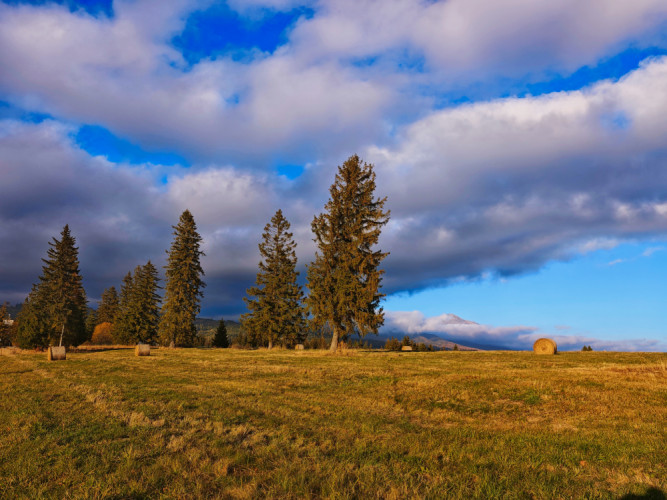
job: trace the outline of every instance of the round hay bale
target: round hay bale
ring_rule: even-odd
[[[295,350],[304,350],[305,348],[304,344],[296,344],[295,346]]]
[[[411,351],[413,350],[412,346],[402,346],[401,349],[401,351]]]
[[[536,354],[552,355],[557,353],[557,347],[556,343],[552,340],[547,338],[539,338],[534,344],[533,349]]]
[[[135,356],[150,356],[150,345],[148,344],[137,344],[135,348]]]
[[[47,359],[50,361],[62,360],[66,360],[66,348],[63,346],[54,346],[48,348],[47,355]]]

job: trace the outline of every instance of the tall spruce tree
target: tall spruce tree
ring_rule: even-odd
[[[137,315],[136,326],[136,337],[138,342],[147,343],[151,343],[157,340],[157,336],[159,320],[159,311],[161,299],[160,295],[156,292],[160,289],[157,269],[150,260],[143,267],[139,267],[135,270],[134,283],[134,289]]]
[[[135,341],[134,336],[135,327],[134,324],[134,280],[131,272],[128,272],[122,281],[119,299],[119,306],[112,332],[115,342],[119,344],[130,344]]]
[[[103,323],[105,322],[113,324],[114,323],[119,310],[119,299],[116,287],[112,286],[103,291],[97,310],[97,324]]]
[[[49,243],[50,247],[47,251],[47,257],[44,261],[43,274],[40,278],[40,287],[45,295],[47,312],[52,333],[50,343],[55,344],[58,337],[58,344],[77,345],[87,339],[85,321],[87,312],[85,292],[82,283],[82,278],[79,270],[78,249],[75,245],[75,239],[71,234],[69,226],[65,225],[62,232],[60,241],[53,237],[53,242]]]
[[[157,292],[160,288],[157,270],[150,260],[143,266],[137,266],[133,273],[129,272],[125,277],[122,282],[118,308],[113,329],[113,334],[116,341],[123,344],[144,343],[149,343],[157,340],[157,331],[159,319],[159,308],[161,299]]]
[[[295,252],[296,244],[293,240],[293,235],[289,232],[290,224],[284,217],[281,210],[278,210],[264,229],[263,240],[259,245],[261,259],[255,285],[247,290],[248,295],[255,298],[244,298],[250,313],[242,315],[241,320],[244,331],[251,340],[267,345],[271,349],[276,341],[288,346],[292,346],[303,341],[305,334],[305,311],[302,305],[303,293],[297,282],[298,273],[296,269],[297,258]]]
[[[212,344],[215,347],[225,348],[229,347],[229,343],[227,335],[227,330],[223,318],[221,318],[218,325]]]
[[[85,322],[87,313],[85,293],[79,268],[78,251],[75,238],[71,234],[69,226],[65,225],[58,240],[54,237],[47,251],[47,258],[43,259],[42,274],[26,300],[25,311],[21,316],[19,332],[19,341],[23,346],[77,345],[87,340]]]
[[[318,249],[315,260],[308,268],[308,283],[309,293],[307,303],[312,316],[312,327],[321,329],[327,324],[332,330],[331,350],[337,350],[338,342],[357,332],[362,337],[369,333],[376,333],[384,321],[383,310],[378,306],[383,295],[379,292],[383,270],[379,269],[380,263],[388,254],[372,248],[377,244],[383,226],[388,223],[390,212],[383,210],[386,198],[374,198],[376,176],[372,164],[364,163],[355,154],[340,166],[330,189],[330,198],[325,207],[325,212],[315,217],[311,225]]]
[[[159,326],[160,339],[163,344],[187,347],[194,346],[196,337],[195,319],[200,310],[200,303],[205,285],[202,279],[204,272],[200,263],[200,257],[204,255],[200,248],[202,238],[198,233],[194,218],[188,209],[182,213],[178,224],[174,227],[174,239],[168,254],[168,261],[166,267],[166,280],[164,301]]]

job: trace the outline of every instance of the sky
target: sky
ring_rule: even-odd
[[[180,213],[189,208],[203,237],[205,288],[202,316],[235,319],[244,309],[242,298],[256,276],[262,228],[279,208],[292,224],[302,278],[315,250],[309,223],[324,208],[337,167],[354,153],[375,166],[378,196],[386,196],[391,215],[378,247],[391,253],[384,262],[385,332],[439,333],[460,339],[527,350],[542,335],[556,339],[560,349],[667,350],[667,3],[663,0],[531,0],[317,0],[176,0],[10,1],[0,2],[0,301],[21,302],[39,275],[49,241],[69,223],[80,250],[81,269],[91,306],[130,270],[149,259],[162,267]]]

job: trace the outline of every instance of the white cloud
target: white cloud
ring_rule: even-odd
[[[421,311],[385,311],[386,323],[385,330],[398,330],[409,334],[432,333],[443,334],[459,339],[466,339],[477,342],[508,342],[508,345],[514,345],[517,338],[535,332],[538,328],[527,326],[497,327],[475,323],[461,318],[453,314],[442,314],[437,316],[427,317]]]
[[[348,58],[361,58],[400,51],[406,47],[425,57],[427,67],[448,81],[489,76],[522,76],[554,69],[569,71],[598,60],[621,42],[641,41],[667,19],[667,6],[660,0],[623,1],[593,0],[584,3],[574,0],[556,2],[545,0],[527,2],[519,0],[454,0],[435,2],[404,0],[383,1],[380,9],[374,1],[342,0],[328,0],[321,3],[320,12],[312,19],[299,25],[292,36],[295,46],[313,60],[329,57]]]
[[[418,311],[385,311],[386,323],[384,329],[385,333],[397,332],[414,336],[426,333],[436,334],[447,340],[457,342],[463,345],[467,342],[477,344],[505,347],[510,349],[531,350],[534,342],[540,337],[548,337],[554,340],[561,351],[574,350],[579,350],[585,345],[590,345],[596,350],[623,351],[664,351],[667,347],[665,342],[652,339],[602,340],[584,335],[551,335],[531,326],[518,326],[500,327],[478,324],[461,318],[453,314],[445,314],[428,317]],[[560,331],[572,329],[562,325],[555,328]]]
[[[393,218],[382,243],[392,250],[387,278],[392,290],[398,281],[412,280],[416,287],[438,283],[433,276],[440,275],[441,282],[460,276],[476,276],[488,268],[506,274],[535,269],[548,260],[617,245],[619,241],[667,234],[667,221],[655,209],[664,202],[667,185],[665,134],[667,127],[667,96],[657,88],[667,88],[667,57],[651,61],[618,82],[603,82],[587,89],[525,98],[509,98],[434,112],[400,131],[393,147],[370,147],[365,157],[377,165],[379,191],[388,197]],[[628,115],[630,125],[621,129],[609,129],[602,117],[612,113]],[[423,274],[412,265],[418,254]],[[446,241],[438,241],[437,234],[448,234]]]

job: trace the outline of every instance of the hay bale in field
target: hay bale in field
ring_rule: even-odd
[[[66,348],[63,346],[53,346],[48,348],[47,355],[47,359],[50,361],[62,360],[66,360]]]
[[[295,350],[304,350],[305,348],[304,344],[296,344],[295,346]]]
[[[401,349],[401,351],[411,351],[413,350],[412,346],[402,346]]]
[[[148,344],[137,344],[135,348],[135,356],[150,356],[150,345]]]
[[[556,343],[552,340],[547,338],[539,338],[534,344],[533,349],[536,354],[552,355],[557,353],[557,347]]]

